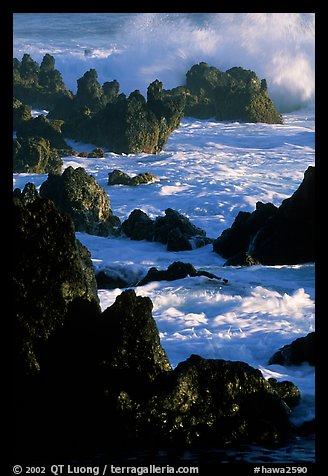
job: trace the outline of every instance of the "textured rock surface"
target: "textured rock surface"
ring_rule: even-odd
[[[72,219],[74,223],[76,231],[79,231],[102,236],[107,236],[113,234],[118,234],[118,230],[120,226],[120,221],[118,217],[114,216],[110,208],[110,201],[104,189],[98,184],[94,178],[90,175],[81,167],[75,169],[72,167],[68,167],[61,176],[57,175],[49,175],[47,180],[41,184],[40,195],[45,198],[52,199],[59,210],[68,214]]]

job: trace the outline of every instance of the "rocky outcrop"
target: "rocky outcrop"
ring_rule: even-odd
[[[31,107],[23,104],[22,102],[15,98],[13,98],[13,129],[15,130],[21,126],[22,122],[30,120],[32,117],[31,111]]]
[[[132,239],[155,241],[167,245],[167,251],[183,251],[204,246],[212,242],[212,240],[206,237],[206,232],[192,224],[188,218],[175,210],[169,208],[165,210],[165,216],[158,217],[153,221],[143,212],[137,209],[132,212],[128,218],[122,224],[122,230],[126,235]]]
[[[59,212],[51,201],[42,199],[34,199],[22,200],[14,197],[13,218],[14,261],[13,268],[14,285],[13,290],[14,318],[19,331],[14,337],[20,342],[21,351],[20,358],[20,368],[26,373],[36,373],[39,369],[39,364],[36,352],[36,346],[47,339],[52,332],[62,325],[65,313],[70,303],[77,297],[98,304],[98,299],[90,256],[85,248],[76,242],[72,220],[66,215]],[[23,191],[23,197],[28,195]]]
[[[106,192],[96,181],[96,180],[81,167],[75,169],[71,166],[66,168],[62,175],[49,175],[47,180],[41,184],[40,195],[53,201],[59,210],[66,213],[72,218],[76,231],[79,231],[102,236],[114,235],[119,233],[120,222],[119,218],[115,216],[110,208],[110,202]]]
[[[138,286],[141,286],[153,281],[160,281],[164,280],[171,281],[188,277],[204,276],[210,279],[214,279],[218,280],[222,284],[227,284],[228,280],[217,276],[213,274],[206,271],[197,271],[192,264],[188,263],[178,262],[174,262],[165,270],[159,270],[155,267],[150,268],[146,276],[142,280],[137,283]]]
[[[263,264],[273,265],[278,264],[295,264],[315,261],[315,167],[310,166],[305,172],[303,180],[299,187],[290,198],[284,200],[278,209],[277,214],[268,220],[265,225],[259,230],[251,244],[249,251],[252,256]]]
[[[186,100],[185,115],[200,118],[207,118],[214,117],[219,120],[237,120],[248,122],[282,123],[282,116],[277,112],[273,103],[268,94],[267,84],[265,79],[260,80],[254,72],[240,67],[234,67],[224,72],[215,67],[211,66],[204,62],[193,65],[186,75],[186,83],[185,88]]]
[[[288,366],[289,365],[299,365],[306,362],[313,366],[315,365],[316,356],[315,341],[315,332],[312,332],[303,337],[298,338],[291,343],[284,346],[275,353],[269,360],[269,364],[276,364]]]
[[[180,363],[173,372],[169,374],[159,389],[146,403],[143,409],[144,415],[139,417],[144,427],[140,428],[145,438],[180,446],[193,446],[222,445],[254,441],[264,444],[281,441],[292,430],[288,417],[290,409],[259,371],[242,362],[235,362],[202,358],[193,354],[186,361]]]
[[[141,184],[145,184],[152,183],[158,181],[157,177],[152,174],[148,172],[137,174],[136,176],[132,177],[118,169],[116,169],[108,174],[108,185],[121,185],[136,186]]]
[[[13,173],[31,173],[44,174],[48,173],[55,174],[60,174],[62,169],[63,162],[56,149],[52,148],[49,141],[46,139],[38,137],[29,137],[25,139],[13,140]]]
[[[22,121],[16,129],[17,139],[25,139],[31,137],[36,137],[43,138],[49,141],[51,147],[58,149],[67,149],[69,148],[63,136],[61,128],[62,126],[62,121],[54,120],[50,120],[42,114],[28,120]]]
[[[72,93],[67,89],[62,79],[61,73],[55,67],[55,58],[49,54],[45,55],[40,65],[31,58],[30,54],[24,54],[20,62],[16,57],[13,61],[13,90],[14,96],[23,103],[35,107],[39,107],[48,109],[53,107],[59,102],[72,97]]]
[[[247,253],[253,238],[261,227],[265,224],[267,220],[273,216],[277,211],[277,207],[270,203],[265,204],[261,202],[257,202],[255,211],[253,213],[240,211],[237,215],[231,227],[223,231],[221,235],[213,242],[213,250],[220,254],[223,258],[228,258],[232,261],[239,262],[235,259],[239,255],[241,259],[243,253]]]
[[[239,212],[231,228],[224,230],[221,235],[213,242],[213,250],[229,260],[226,264],[243,265],[245,261],[245,256],[248,256],[248,261],[265,265],[296,264],[315,261],[314,229],[315,191],[315,167],[310,166],[305,172],[303,180],[299,187],[291,197],[283,201],[279,208],[270,203],[266,204],[257,202],[255,211],[251,213],[247,212]]]

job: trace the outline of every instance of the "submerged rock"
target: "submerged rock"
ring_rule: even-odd
[[[40,195],[45,198],[52,199],[59,210],[68,214],[72,219],[74,223],[76,231],[79,231],[102,236],[114,235],[118,234],[120,223],[119,218],[115,216],[110,208],[110,202],[106,192],[96,181],[96,180],[81,167],[75,169],[71,166],[66,168],[62,175],[49,175],[47,180],[41,184]]]
[[[164,280],[171,281],[188,277],[204,276],[210,279],[214,279],[218,280],[223,284],[227,284],[228,280],[219,277],[211,273],[204,271],[197,271],[192,264],[188,263],[178,262],[174,262],[165,270],[158,270],[156,267],[150,268],[146,276],[142,280],[137,283],[138,286],[141,286],[153,281],[160,281]]]

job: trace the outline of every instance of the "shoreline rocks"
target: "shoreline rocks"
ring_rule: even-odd
[[[270,203],[265,204],[257,202],[255,212],[239,212],[230,228],[223,231],[221,235],[213,242],[213,250],[228,260],[226,264],[230,263],[234,265],[255,263],[266,265],[299,264],[315,261],[314,221],[315,211],[315,167],[311,166],[305,171],[302,183],[290,198],[284,200],[278,208]]]
[[[100,236],[119,235],[120,223],[119,218],[115,216],[110,208],[110,202],[107,194],[91,175],[88,175],[84,168],[80,167],[75,169],[71,166],[66,168],[62,175],[57,175],[49,174],[48,179],[40,186],[40,196],[52,200],[60,211],[67,213],[73,219],[75,230]]]
[[[169,208],[165,210],[165,216],[160,216],[153,220],[148,217],[142,210],[136,209],[132,211],[127,220],[122,223],[122,231],[131,239],[143,240],[159,242],[166,245],[168,251],[181,251],[190,250],[204,246],[212,242],[212,239],[206,237],[206,232],[192,224],[188,218],[175,210]]]

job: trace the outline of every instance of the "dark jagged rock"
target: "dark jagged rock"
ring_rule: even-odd
[[[126,288],[133,285],[134,284],[129,281],[125,279],[124,279],[120,276],[106,273],[105,269],[98,272],[96,274],[96,280],[98,289],[107,289]]]
[[[89,153],[88,153],[87,157],[90,158],[100,158],[104,157],[105,152],[104,151],[102,148],[96,147],[98,148],[93,149],[93,151]]]
[[[316,354],[315,347],[315,332],[311,332],[304,337],[299,338],[295,340],[290,344],[286,345],[277,351],[269,360],[269,364],[276,364],[288,366],[289,365],[299,365],[305,362],[307,362],[314,367],[316,358],[315,355]]]
[[[194,247],[198,247],[205,246],[213,241],[206,237],[206,232],[192,224],[189,219],[175,210],[169,208],[165,210],[165,216],[157,217],[153,222],[145,213],[138,209],[133,211],[128,218],[122,225],[122,231],[130,238],[135,239],[153,241],[159,242],[167,245],[167,251],[179,251],[190,250]]]
[[[220,254],[223,258],[230,258],[242,253],[247,253],[250,246],[251,241],[258,231],[265,223],[269,218],[277,212],[277,207],[270,203],[256,202],[256,209],[253,213],[240,211],[237,215],[231,227],[223,231],[220,237],[215,240],[213,244],[213,250]]]
[[[14,189],[13,194],[13,198],[17,198],[21,201],[23,205],[27,205],[33,202],[37,199],[40,198],[39,194],[34,184],[32,183],[29,183],[25,184],[24,189],[22,190],[18,188]]]
[[[50,120],[42,114],[38,116],[29,120],[22,121],[19,127],[17,127],[17,139],[25,139],[31,137],[38,137],[43,138],[49,141],[52,148],[61,149],[69,148],[65,141],[61,131],[62,121],[56,120]]]
[[[61,73],[55,67],[55,61],[54,57],[48,54],[45,55],[40,65],[31,58],[30,54],[24,54],[20,62],[16,57],[13,61],[13,92],[15,97],[24,103],[34,107],[48,108],[53,108],[57,102],[72,97],[72,93],[68,91],[62,79]]]
[[[24,104],[22,102],[15,98],[13,98],[13,129],[15,130],[21,126],[21,123],[30,120],[32,117],[31,111],[31,107]]]
[[[143,409],[144,415],[140,416],[141,427],[139,431],[143,433],[145,438],[174,445],[191,446],[221,445],[246,442],[271,443],[281,442],[292,429],[288,417],[290,412],[289,408],[272,387],[263,377],[261,372],[242,362],[233,362],[221,360],[204,359],[193,354],[189,359],[180,363],[172,373],[168,375],[162,386],[148,401]]]
[[[47,139],[36,137],[27,137],[26,139],[13,140],[13,172],[18,173],[29,173],[46,174],[44,173],[60,174],[62,168],[63,162],[56,149],[52,148],[49,141]]]
[[[279,208],[269,203],[265,204],[257,202],[255,211],[251,213],[247,212],[239,212],[231,228],[224,230],[221,235],[213,242],[213,250],[229,260],[226,264],[230,263],[243,264],[238,261],[243,255],[263,265],[296,264],[315,261],[314,230],[315,190],[315,167],[309,167],[305,172],[303,180],[299,187],[291,197],[283,201]]]
[[[60,175],[55,175],[49,174],[48,179],[42,183],[40,190],[40,195],[53,201],[59,210],[68,214],[72,219],[74,223],[76,231],[79,231],[102,236],[107,236],[113,234],[118,234],[118,229],[120,225],[120,220],[111,212],[109,198],[104,190],[91,175],[88,175],[86,171],[81,167],[76,169],[69,167]]]
[[[127,220],[122,223],[122,231],[130,238],[134,240],[144,240],[151,241],[153,240],[154,226],[154,222],[150,219],[146,213],[138,209],[132,211]]]
[[[276,110],[273,103],[268,95],[267,85],[264,78],[261,82],[254,72],[240,67],[234,67],[224,72],[202,61],[201,63],[193,65],[186,75],[186,83],[185,90],[186,102],[185,115],[200,118],[207,118],[214,117],[219,120],[238,120],[249,122],[282,123],[282,117]]]
[[[160,281],[164,280],[171,281],[188,277],[204,276],[210,279],[214,279],[218,280],[223,284],[227,284],[228,280],[219,277],[211,273],[204,271],[197,271],[192,264],[188,263],[178,262],[174,262],[165,270],[159,270],[155,267],[150,268],[146,276],[142,280],[137,283],[138,286],[141,286],[153,281]]]
[[[315,220],[315,167],[310,166],[305,172],[303,180],[299,187],[290,198],[283,200],[276,214],[260,229],[252,242],[250,252],[252,256],[263,264],[271,265],[282,264],[297,264],[315,261],[315,240],[314,236]]]
[[[165,210],[165,217],[157,217],[154,224],[154,240],[167,245],[169,251],[192,250],[192,243],[190,240],[197,237],[204,239],[204,244],[209,244],[210,240],[207,241],[205,232],[191,223],[189,219],[175,210],[169,208]]]
[[[14,337],[20,341],[21,351],[20,371],[36,373],[39,368],[38,358],[35,353],[35,346],[40,341],[45,341],[54,330],[61,326],[68,304],[77,297],[99,304],[94,281],[87,274],[87,267],[92,268],[91,259],[76,241],[73,226],[71,219],[57,210],[50,200],[37,199],[27,202],[14,197],[13,218],[14,231],[13,236],[15,252],[13,270],[14,283],[13,290],[14,314],[15,322],[21,331]]]
[[[140,184],[145,184],[152,183],[158,181],[157,177],[150,173],[149,172],[141,173],[133,177],[131,177],[127,174],[120,170],[116,169],[108,174],[108,185],[121,185],[136,186]]]
[[[152,314],[152,303],[150,299],[145,297],[137,297],[133,290],[125,290],[117,297],[114,304],[102,313],[101,335],[104,336],[102,344],[102,353],[103,371],[109,387],[113,392],[113,386],[118,392],[123,390],[138,398],[147,393],[158,377],[173,370],[161,345],[157,327]]]

